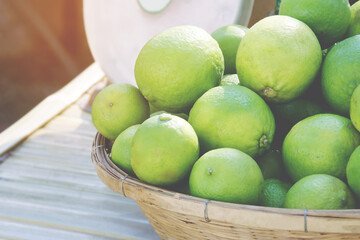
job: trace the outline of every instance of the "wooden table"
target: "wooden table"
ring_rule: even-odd
[[[122,239],[160,239],[135,202],[120,195],[110,190],[101,182],[97,176],[90,157],[92,141],[96,131],[91,121],[91,115],[84,108],[95,90],[104,86],[106,82],[103,72],[97,64],[93,64],[61,90],[48,97],[22,118],[0,134],[0,200],[0,239]]]

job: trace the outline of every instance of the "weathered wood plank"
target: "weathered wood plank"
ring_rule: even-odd
[[[59,127],[62,129],[62,132],[66,132],[74,134],[81,134],[87,136],[94,136],[95,131],[96,133],[96,129],[94,126],[91,121],[86,121],[78,119],[72,119],[65,116],[60,115],[54,119],[46,125],[46,129],[57,131],[58,131]]]
[[[112,235],[112,234],[93,231],[85,231],[72,227],[59,228],[59,226],[52,224],[45,224],[33,221],[26,221],[21,219],[13,218],[0,218],[0,239],[15,240],[33,239],[40,240],[58,239],[65,240],[81,240],[98,239],[102,240],[119,239],[131,240],[135,238],[132,238],[124,236]]]
[[[58,92],[47,97],[38,105],[23,117],[1,133],[0,136],[0,156],[13,147],[29,135],[42,126],[74,102],[88,90],[91,86],[100,81],[104,74],[100,69],[99,64],[94,63]]]

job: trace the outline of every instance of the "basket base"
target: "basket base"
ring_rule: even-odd
[[[259,239],[263,240],[270,239],[325,239],[329,240],[350,239],[359,239],[359,235],[347,234],[321,233],[290,231],[268,230],[252,228],[230,225],[226,223],[220,224],[217,222],[214,224],[207,222],[202,218],[195,218],[192,216],[190,220],[186,215],[167,211],[161,211],[161,209],[153,207],[152,206],[139,201],[136,202],[140,207],[148,220],[162,239],[176,240],[181,239],[187,240],[200,239],[224,239],[228,240],[251,239]]]

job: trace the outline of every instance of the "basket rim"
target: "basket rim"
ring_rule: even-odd
[[[288,229],[289,225],[285,230],[306,230],[306,219],[313,219],[310,221],[319,221],[320,218],[335,221],[334,226],[336,226],[336,221],[347,221],[346,225],[357,226],[356,229],[344,229],[344,233],[360,233],[360,209],[332,210],[316,210],[294,209],[268,207],[233,203],[205,199],[173,191],[148,184],[136,178],[131,176],[114,164],[108,154],[106,148],[110,146],[110,141],[97,132],[93,141],[92,152],[91,156],[99,177],[109,188],[119,193],[136,201],[137,203],[146,202],[146,198],[138,194],[134,194],[127,196],[129,191],[124,191],[124,189],[128,190],[132,189],[136,191],[140,191],[143,194],[147,193],[155,195],[160,198],[173,199],[179,200],[182,203],[194,204],[194,208],[198,207],[202,208],[193,216],[203,217],[206,222],[205,211],[209,201],[212,208],[220,208],[227,211],[237,211],[246,212],[253,215],[265,214],[270,216],[270,221],[272,217],[285,217],[295,219],[302,224],[302,227],[296,226],[290,226],[294,229]],[[314,232],[323,232],[316,227],[310,230]],[[339,229],[329,229],[330,232],[339,233]],[[218,220],[212,216],[209,220]],[[110,178],[112,183],[108,183]]]

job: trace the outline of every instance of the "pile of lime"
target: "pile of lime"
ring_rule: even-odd
[[[156,35],[144,45],[138,56],[134,70],[137,87],[126,84],[113,84],[103,89],[94,100],[92,108],[92,121],[101,134],[113,142],[111,153],[111,160],[128,174],[150,184],[202,198],[235,203],[278,207],[306,209],[350,209],[358,207],[360,196],[360,7],[360,0],[351,6],[347,0],[281,0],[279,14],[264,18],[250,28],[237,25],[224,26],[211,33],[194,26],[175,26]]]

